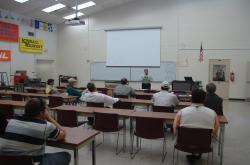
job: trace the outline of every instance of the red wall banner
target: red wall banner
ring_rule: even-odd
[[[9,50],[0,50],[0,62],[3,61],[11,61],[11,51]]]
[[[19,33],[19,29],[18,25],[9,23],[3,22],[0,21],[0,40],[8,41],[17,42],[18,42]]]

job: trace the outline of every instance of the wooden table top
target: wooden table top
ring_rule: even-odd
[[[135,94],[138,95],[144,95],[153,96],[154,93],[146,93],[142,91],[136,91]]]
[[[142,104],[149,105],[153,105],[153,104],[152,100],[139,99],[131,98],[126,99],[124,98],[123,98],[118,99],[123,102],[131,102],[135,104]],[[178,102],[180,103],[176,106],[183,106],[181,107],[186,106],[190,106],[191,104],[191,102]]]
[[[160,112],[155,112],[149,111],[151,112],[139,111],[135,111],[132,115],[131,113],[131,117],[141,117],[150,118],[154,118],[166,120],[174,120],[174,119],[176,115],[176,113],[172,113]]]
[[[50,94],[36,93],[30,93],[22,92],[6,91],[0,91],[0,94],[6,95],[19,94],[26,97],[37,97],[48,98],[50,96],[59,96],[63,98],[64,99],[75,99],[79,97],[75,96],[71,96],[57,95]]]
[[[18,107],[24,107],[26,103],[27,102],[22,101],[18,101],[8,100],[0,100],[0,104],[3,105],[12,105]]]
[[[57,107],[51,109],[54,110],[59,110],[57,109],[64,110],[74,110],[80,113],[83,113],[92,114],[95,112],[114,113],[124,117],[151,117],[158,118],[162,119],[173,120],[176,114],[176,113],[157,112],[149,112],[130,110],[120,109],[116,109],[97,107],[88,107],[82,106],[76,105],[78,106],[70,105],[65,105]],[[0,100],[0,104],[3,105],[12,105],[18,107],[24,107],[26,103],[27,102],[22,101],[4,100]],[[220,123],[222,123],[227,124],[228,122],[227,118],[224,116],[218,116],[219,118]],[[187,103],[191,104],[188,102],[187,102]]]
[[[155,118],[165,120],[173,121],[175,119],[176,113],[159,112],[151,112],[139,111],[135,111],[129,116],[134,117],[140,117],[151,118]],[[222,124],[228,124],[228,121],[225,116],[218,116],[219,118],[219,122]]]
[[[66,134],[65,140],[61,141],[55,141],[49,140],[47,141],[47,145],[51,146],[55,146],[55,147],[61,144],[62,145],[70,145],[74,147],[77,147],[89,140],[94,138],[94,137],[100,133],[99,131],[90,129],[87,129],[82,126],[78,126],[80,127],[74,127],[72,128],[68,127],[64,127]]]
[[[64,105],[62,106],[57,107],[51,109],[53,110],[73,110],[79,112],[79,113],[92,114],[95,112],[112,113],[118,114],[119,116],[128,117],[135,111],[133,110],[117,109],[106,108],[98,107],[90,107],[82,106],[66,105]]]
[[[131,98],[125,99],[127,98],[120,98],[119,100],[123,102],[130,102],[136,104],[142,104],[149,105],[153,104],[152,100],[139,99]]]
[[[32,89],[38,91],[42,91],[43,92],[47,89],[43,87],[26,87],[23,89]]]

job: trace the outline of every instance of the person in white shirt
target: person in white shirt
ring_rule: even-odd
[[[82,96],[80,98],[81,101],[87,102],[104,103],[104,106],[107,107],[112,107],[112,105],[118,101],[120,100],[118,98],[114,98],[104,94],[100,93],[97,92],[96,88],[94,83],[91,82],[87,84],[87,88],[86,90],[82,92]]]
[[[54,94],[58,93],[58,91],[54,86],[54,79],[48,79],[47,81],[45,93],[48,94]]]
[[[175,106],[179,104],[179,100],[178,100],[177,96],[172,93],[169,92],[170,86],[170,85],[167,81],[163,81],[165,82],[162,82],[161,89],[163,89],[159,92],[154,94],[152,99],[153,101],[154,106]]]
[[[213,131],[212,135],[216,137],[218,132],[219,126],[219,121],[217,116],[215,112],[211,109],[204,106],[203,103],[206,96],[206,92],[201,89],[195,89],[192,93],[192,105],[183,109],[178,112],[175,118],[173,127],[174,129],[174,133],[176,133],[178,127],[184,126],[182,127],[197,128],[212,129]],[[201,154],[197,156],[198,155],[187,155],[188,160],[192,161],[192,163],[195,159],[199,159],[201,156]]]

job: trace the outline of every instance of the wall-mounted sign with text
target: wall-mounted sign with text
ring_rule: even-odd
[[[0,62],[3,61],[11,61],[11,51],[9,50],[0,50]]]
[[[18,42],[19,33],[19,29],[18,25],[5,22],[0,21],[0,40],[8,41],[17,42]]]
[[[20,37],[19,40],[19,48],[21,52],[37,53],[43,53],[44,43],[44,41],[43,40],[39,40],[34,38],[22,37]]]

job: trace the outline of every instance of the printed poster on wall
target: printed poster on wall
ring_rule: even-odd
[[[9,50],[0,50],[0,62],[5,61],[11,61],[11,51]]]
[[[22,37],[20,37],[19,40],[19,48],[21,52],[36,53],[43,53],[44,42],[43,40],[39,40],[34,38]]]
[[[8,41],[17,42],[18,42],[19,33],[19,29],[18,25],[5,22],[0,21],[0,40]]]

